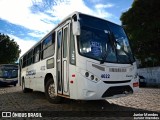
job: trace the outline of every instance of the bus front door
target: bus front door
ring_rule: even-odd
[[[63,28],[58,31],[57,38],[57,84],[58,94],[65,95],[69,96],[69,82],[68,71],[69,73],[68,68],[68,48],[69,32],[69,24],[68,24],[63,27]]]

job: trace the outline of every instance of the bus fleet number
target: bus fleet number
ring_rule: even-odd
[[[103,74],[102,73],[101,78],[110,78],[110,74]]]

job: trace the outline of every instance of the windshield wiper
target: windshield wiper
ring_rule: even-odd
[[[109,45],[110,43],[113,51],[115,50],[115,43],[113,39],[114,35],[113,37],[109,31],[108,33]],[[106,60],[106,58],[108,55],[106,51],[107,50],[103,50],[105,51],[102,55],[102,61],[101,59],[100,64],[104,64],[104,63]],[[108,43],[108,42],[107,41],[107,43]]]
[[[102,61],[101,59],[100,64],[104,64],[105,60],[106,62],[107,52],[104,52],[104,54],[102,54]]]

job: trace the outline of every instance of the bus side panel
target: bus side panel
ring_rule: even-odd
[[[77,94],[78,96],[77,91],[78,85],[77,84],[78,80],[77,82],[78,78],[76,77],[78,77],[76,73],[76,66],[69,64],[69,84],[70,94],[70,98],[73,99],[77,99]]]
[[[35,76],[33,80],[34,82],[35,80],[34,84],[35,83],[33,87],[34,90],[35,88],[35,90],[44,92],[44,80],[46,72],[46,67],[45,60],[41,61],[35,64],[34,67],[35,72]]]
[[[55,56],[54,54],[54,56],[50,57],[39,62],[37,66],[33,67],[36,68],[36,76],[35,78],[36,84],[34,88],[39,91],[44,92],[45,92],[45,82],[44,84],[46,75],[51,74],[53,78],[54,82],[56,82],[56,68],[55,59],[54,60]],[[54,64],[53,68],[47,68],[47,61],[50,61],[51,59],[53,60],[53,64]],[[58,83],[55,83],[55,84],[56,85]]]

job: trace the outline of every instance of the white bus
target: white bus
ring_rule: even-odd
[[[123,96],[130,94],[138,90],[139,86],[136,63],[129,44],[128,39],[122,27],[106,20],[77,12],[74,12],[65,19],[59,24],[49,33],[41,40],[24,54],[20,59],[19,78],[22,84],[23,92],[27,92],[33,90],[45,92],[46,97],[50,103],[58,103],[62,97],[78,100],[100,100],[109,98],[113,98]]]

